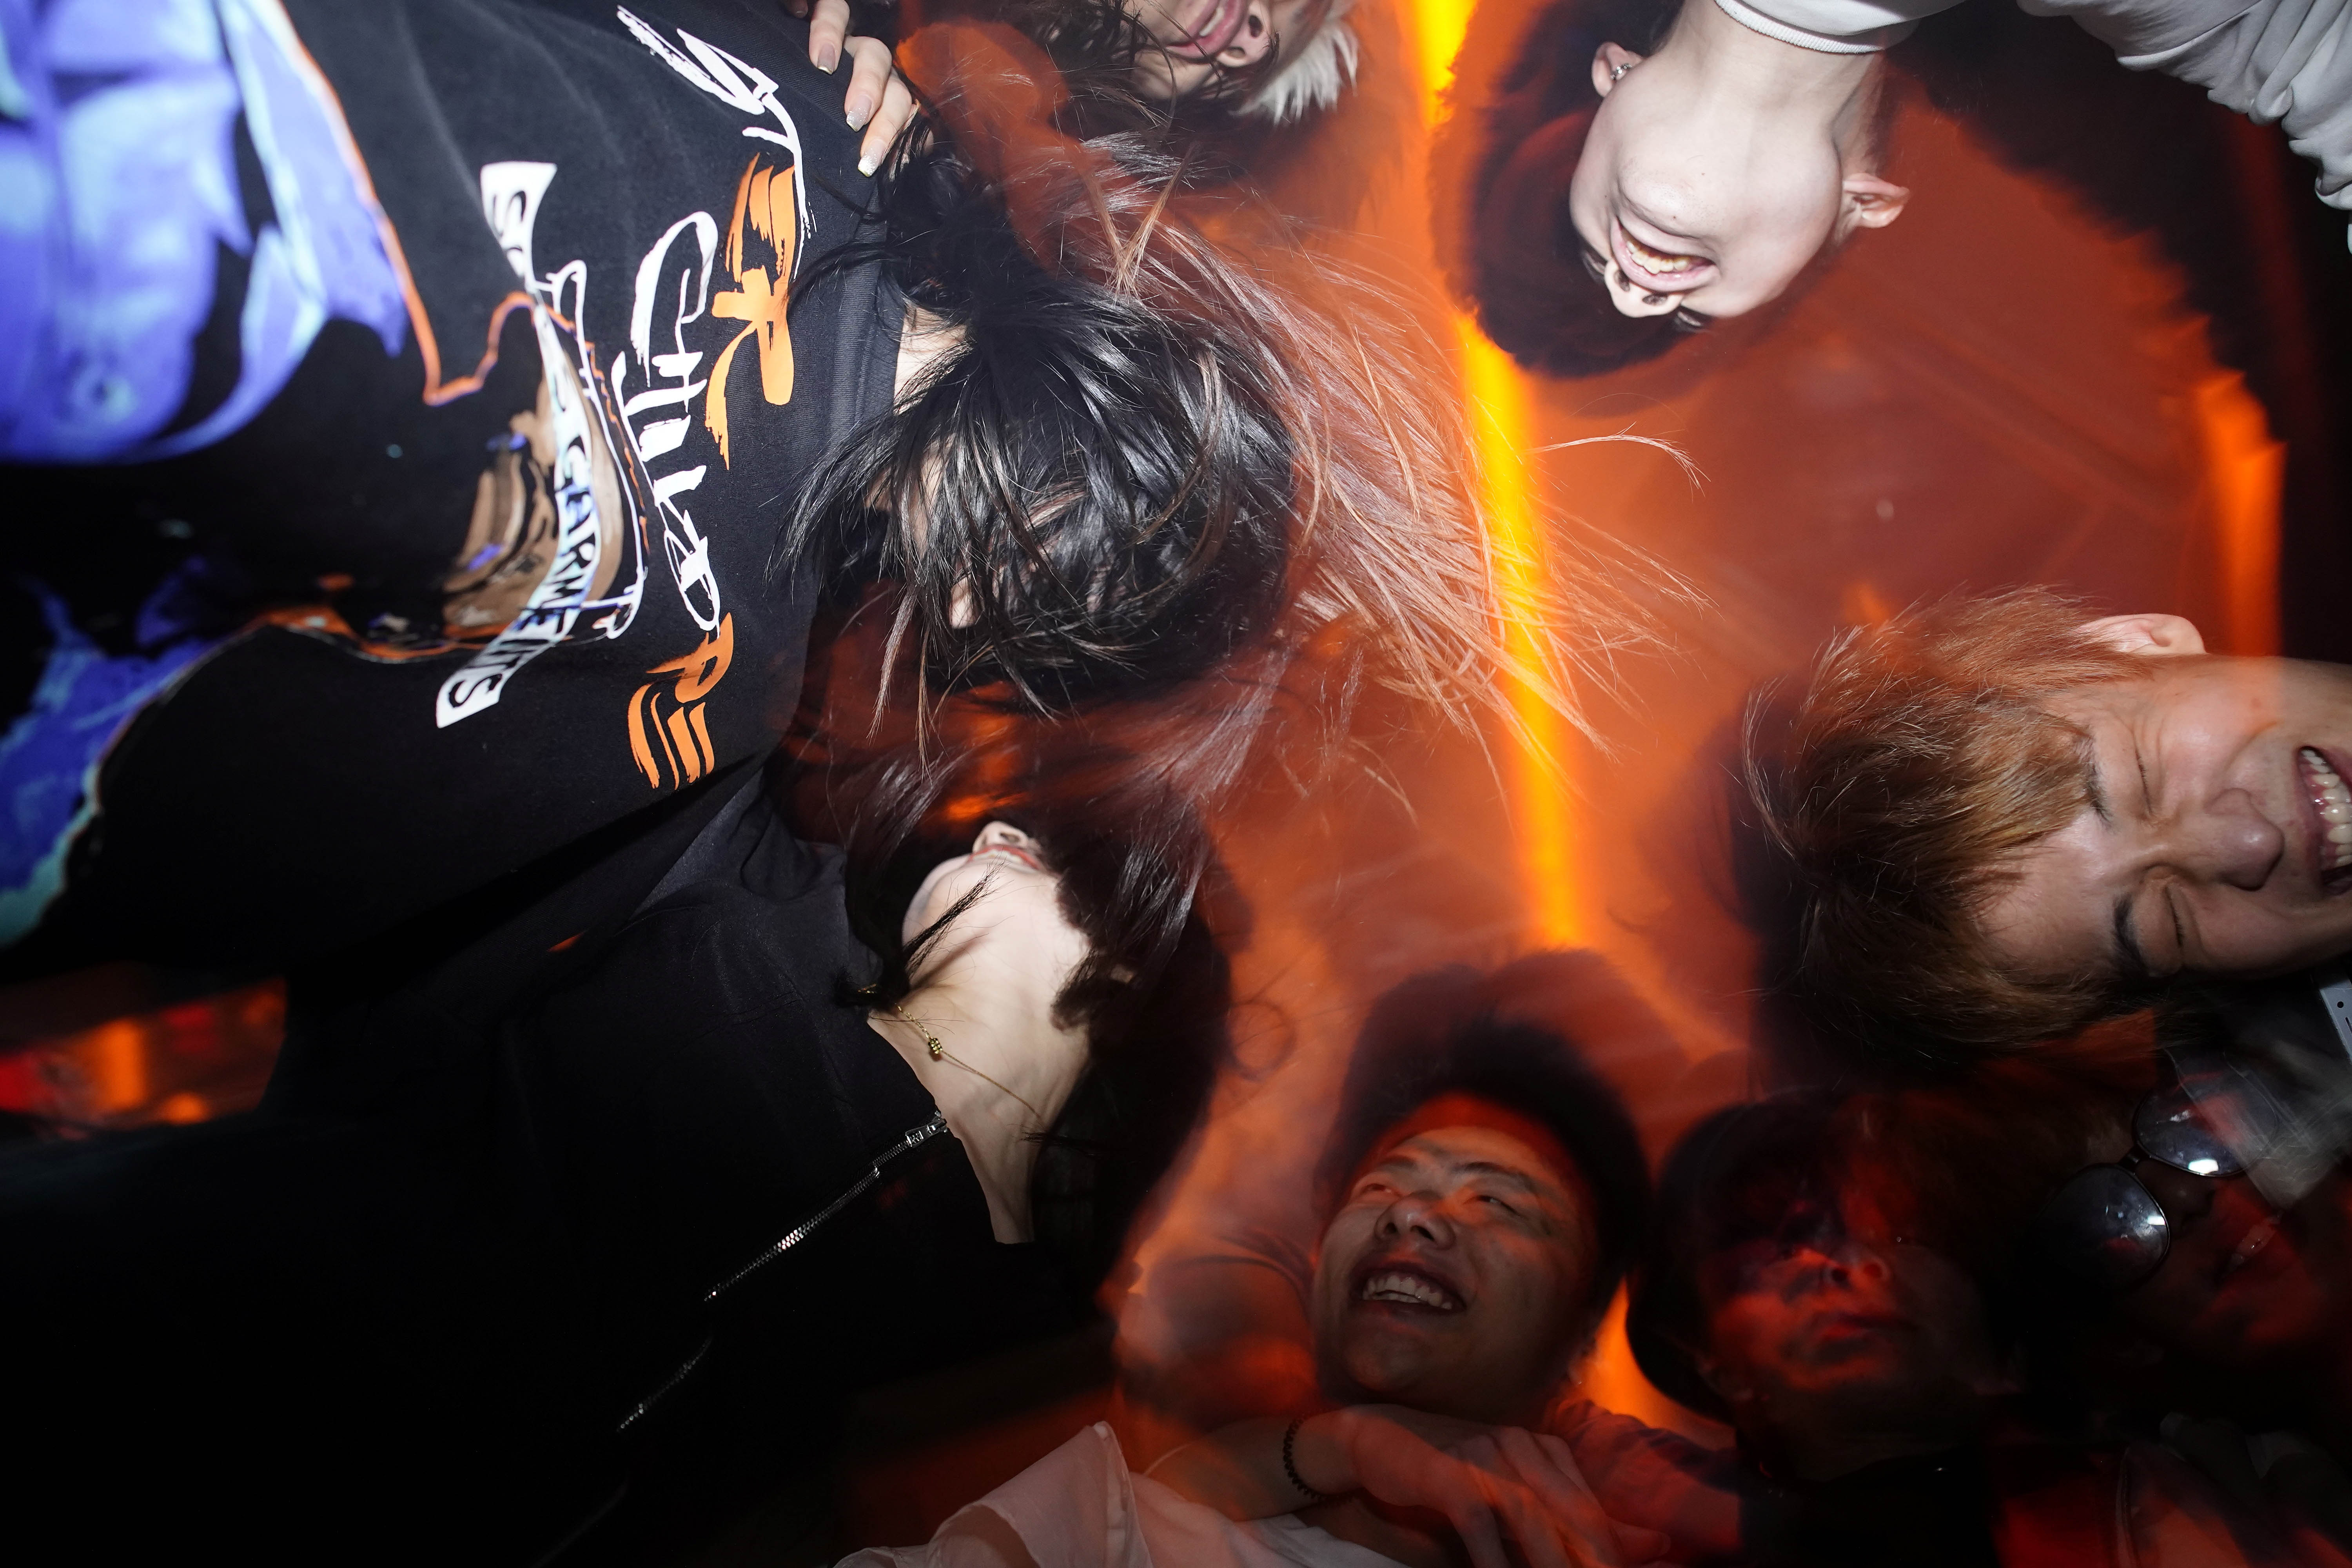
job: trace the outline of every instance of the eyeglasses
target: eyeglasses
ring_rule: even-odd
[[[2152,1279],[2169,1255],[2172,1226],[2162,1204],[2136,1173],[2143,1162],[2151,1161],[2199,1177],[2219,1179],[2238,1176],[2259,1160],[2286,1122],[2278,1100],[2259,1077],[2242,1064],[2215,1055],[2182,1058],[2176,1082],[2146,1097],[2133,1118],[2134,1145],[2121,1161],[2085,1168],[2064,1183],[2041,1210],[2034,1223],[2034,1241],[2043,1254],[2085,1283],[2114,1293],[2127,1290]]]

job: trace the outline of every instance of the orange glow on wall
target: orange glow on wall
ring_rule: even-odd
[[[1486,338],[1467,314],[1456,317],[1467,401],[1486,486],[1486,509],[1496,549],[1507,638],[1515,657],[1532,666],[1540,655],[1528,629],[1528,616],[1543,600],[1545,558],[1540,523],[1529,498],[1523,457],[1529,427],[1528,387],[1517,367]],[[1523,731],[1509,780],[1524,893],[1534,941],[1543,946],[1575,946],[1584,940],[1574,877],[1572,825],[1562,767],[1568,726],[1541,693],[1523,686],[1513,693],[1514,711]]]
[[[2285,447],[2271,437],[2265,411],[2236,371],[2219,371],[2193,388],[2192,403],[2211,507],[2226,618],[2226,650],[2242,656],[2275,655],[2280,651],[2278,575]]]
[[[1529,496],[1524,458],[1532,424],[1527,379],[1510,359],[1485,337],[1468,313],[1454,313],[1465,398],[1486,489],[1484,499],[1497,555],[1507,641],[1516,658],[1534,665],[1538,646],[1526,628],[1543,598],[1545,555],[1540,524]],[[1510,769],[1512,815],[1519,842],[1520,874],[1532,941],[1543,946],[1577,945],[1586,937],[1576,894],[1571,816],[1562,766],[1569,737],[1563,719],[1537,691],[1522,687],[1512,695],[1521,735]],[[1433,131],[1450,110],[1445,97],[1469,19],[1469,0],[1419,0],[1412,9],[1412,28],[1423,70],[1424,122]]]

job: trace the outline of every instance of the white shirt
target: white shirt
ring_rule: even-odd
[[[844,1560],[836,1568],[1002,1568],[1006,1558],[988,1542],[1009,1527],[1039,1568],[1399,1568],[1392,1560],[1289,1516],[1240,1523],[1129,1470],[1109,1426],[1097,1423],[982,1499],[955,1513],[922,1547],[866,1549]]]
[[[2261,123],[2283,123],[2293,150],[2320,165],[2317,192],[2329,205],[2352,209],[2352,0],[2018,0],[2021,9],[2037,16],[2067,16],[2115,50],[2126,68],[2162,71],[2204,88],[2212,100]],[[1725,14],[1761,33],[1801,47],[1845,53],[1883,48],[1908,34],[1918,19],[1950,7],[1959,0],[1715,0]]]

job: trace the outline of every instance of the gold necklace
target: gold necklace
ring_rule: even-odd
[[[1032,1103],[990,1075],[950,1053],[937,1037],[923,1025],[909,1016],[896,1003],[889,1003],[888,1007],[899,1019],[917,1030],[923,1039],[930,1060],[948,1062],[977,1076],[1024,1106],[1042,1131],[1046,1121]]]

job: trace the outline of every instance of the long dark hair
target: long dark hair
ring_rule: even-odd
[[[1115,697],[1161,694],[1213,672],[1238,681],[1236,693],[1171,746],[1226,750],[1211,767],[1228,778],[1254,728],[1223,710],[1263,711],[1274,689],[1312,667],[1315,711],[1336,736],[1357,692],[1379,685],[1467,726],[1486,713],[1512,725],[1514,682],[1579,720],[1573,682],[1649,637],[1649,622],[1585,553],[1548,575],[1543,602],[1502,607],[1506,574],[1445,362],[1401,302],[1309,252],[1264,217],[1188,195],[1186,163],[1142,132],[1071,133],[1066,89],[1045,54],[1009,26],[945,22],[910,37],[901,63],[924,89],[933,126],[901,144],[875,196],[885,237],[818,268],[879,257],[908,298],[962,333],[895,410],[852,435],[814,476],[793,510],[783,553],[828,564],[842,586],[894,580],[886,639],[930,697],[983,689],[1008,710],[1067,714]]]
[[[1055,1002],[1057,1023],[1085,1029],[1088,1062],[1071,1097],[1042,1136],[1029,1200],[1037,1239],[1062,1255],[1076,1281],[1091,1289],[1118,1262],[1130,1226],[1199,1123],[1229,1048],[1230,970],[1220,942],[1239,938],[1248,918],[1215,856],[1206,826],[1178,792],[1134,757],[1054,725],[966,710],[917,746],[894,746],[856,758],[803,759],[795,767],[795,814],[805,831],[843,843],[851,927],[881,961],[879,978],[851,999],[885,1007],[908,994],[912,971],[967,905],[908,939],[901,920],[921,879],[940,861],[966,852],[981,825],[1002,819],[1032,834],[1059,881],[1061,911],[1087,940],[1088,953]]]
[[[1208,670],[1271,628],[1286,582],[1296,455],[1281,399],[1278,331],[1262,331],[1246,273],[1167,210],[1181,168],[1141,134],[1121,132],[1082,142],[1061,134],[1037,110],[1067,101],[1049,83],[1025,79],[1026,103],[983,73],[987,50],[1020,64],[989,28],[958,27],[956,47],[984,58],[952,62],[966,88],[940,109],[962,134],[923,133],[903,147],[878,184],[882,258],[905,298],[962,338],[889,415],[859,429],[832,452],[801,495],[783,549],[793,559],[816,547],[847,580],[891,577],[906,584],[893,635],[914,639],[925,679],[948,691],[999,684],[1032,710],[1060,711],[1102,695],[1161,688]]]

